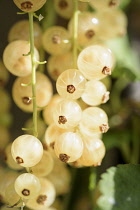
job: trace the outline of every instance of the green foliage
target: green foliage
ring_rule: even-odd
[[[139,210],[140,204],[139,194],[140,192],[140,165],[137,165],[128,164],[124,165],[120,165],[117,167],[112,167],[108,169],[106,173],[102,174],[101,179],[99,183],[99,189],[102,195],[99,198],[97,202],[100,210]]]
[[[103,139],[105,146],[107,150],[112,148],[115,147],[121,148],[123,144],[128,144],[130,141],[130,130],[126,129],[126,130],[119,131],[115,130],[111,130],[106,133],[103,137]]]
[[[130,44],[130,42],[127,36],[123,37],[110,40],[106,42],[107,46],[111,49],[115,56],[117,63],[117,64],[112,74],[112,77],[116,78],[125,77],[123,78],[128,78],[130,81],[139,80],[140,78],[139,64],[139,60],[138,56],[134,50],[132,48]]]

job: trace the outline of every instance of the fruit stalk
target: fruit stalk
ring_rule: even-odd
[[[77,48],[78,50],[77,43],[78,29],[78,0],[74,0],[74,11],[73,26],[73,52],[74,64],[74,68],[77,68],[77,53],[78,55]]]
[[[30,52],[31,56],[32,70],[32,93],[33,109],[33,134],[36,138],[38,134],[37,133],[37,111],[36,96],[36,72],[35,65],[36,63],[34,53],[34,36],[33,21],[33,12],[29,12],[29,21],[30,37]]]

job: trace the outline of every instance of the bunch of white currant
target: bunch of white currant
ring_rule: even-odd
[[[0,168],[2,181],[0,187],[0,193],[2,202],[7,204],[11,207],[21,207],[25,205],[30,209],[37,210],[52,210],[57,209],[51,206],[57,196],[69,192],[70,174],[64,163],[68,163],[76,167],[93,166],[99,166],[105,154],[105,146],[101,139],[102,135],[109,129],[108,118],[104,110],[98,107],[99,105],[107,102],[109,98],[109,92],[106,87],[104,78],[110,75],[115,65],[115,60],[111,51],[105,44],[106,41],[116,37],[126,35],[127,19],[124,13],[118,8],[119,0],[54,0],[54,8],[59,15],[69,20],[67,29],[61,26],[54,26],[50,27],[43,32],[37,21],[33,23],[34,33],[34,38],[35,48],[31,49],[29,26],[29,22],[26,20],[19,21],[10,29],[8,37],[9,45],[4,49],[3,58],[4,65],[0,62],[0,82],[5,83],[8,77],[5,67],[14,75],[17,76],[13,85],[12,92],[12,96],[15,103],[19,108],[26,112],[34,112],[34,106],[36,106],[38,113],[37,124],[38,122],[38,134],[32,135],[31,131],[27,134],[22,135],[16,138],[12,143],[8,140],[1,144],[0,141],[0,149],[5,152],[6,157],[5,162],[12,170],[4,169],[2,165]],[[26,13],[33,13],[41,8],[48,1],[44,0],[13,0],[17,7]],[[56,87],[58,94],[53,94],[52,83],[46,75],[38,70],[39,51],[42,47],[50,55],[46,66],[49,74],[56,82]],[[4,98],[3,104],[0,108],[0,113],[4,113],[9,110],[9,100],[5,93],[4,89],[0,88],[0,96]],[[36,125],[29,120],[25,126],[31,127]],[[36,71],[36,78],[33,78],[32,69],[33,64]],[[94,12],[87,11],[89,6],[93,8]],[[43,120],[38,116],[42,111]],[[33,60],[31,60],[32,51],[34,51]],[[33,90],[33,80],[35,79],[35,87]],[[78,5],[79,11],[76,10],[77,6]],[[48,124],[47,130],[45,124]],[[35,98],[35,105],[34,100],[33,95]]]

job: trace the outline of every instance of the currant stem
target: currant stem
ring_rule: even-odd
[[[133,147],[132,151],[131,158],[130,162],[133,164],[137,164],[139,163],[140,153],[140,149],[139,151],[140,146],[139,135],[140,135],[139,126],[139,117],[137,116],[133,116],[132,121],[132,128],[133,126],[132,133],[133,131],[132,136],[132,143]]]
[[[32,71],[32,92],[33,108],[33,134],[36,138],[38,134],[36,133],[38,133],[37,130],[37,111],[36,96],[36,73],[35,64],[36,64],[34,52],[34,34],[33,23],[33,19],[34,13],[30,12],[29,15],[29,20],[30,36],[30,49],[31,55]]]
[[[77,63],[78,49],[77,43],[78,33],[78,12],[79,14],[78,7],[78,0],[74,0],[74,11],[73,26],[73,52],[74,64],[74,68],[77,68]]]
[[[90,167],[89,183],[88,189],[89,189],[90,204],[93,210],[93,199],[95,188],[96,188],[97,174],[96,168],[92,167]]]

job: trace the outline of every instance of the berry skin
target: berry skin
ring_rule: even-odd
[[[17,76],[23,77],[28,75],[31,74],[32,65],[31,62],[31,55],[25,56],[24,55],[24,54],[28,54],[30,50],[30,45],[28,41],[22,40],[17,40],[8,44],[4,51],[3,56],[3,60],[4,64],[10,73],[11,73]],[[36,48],[35,49],[35,59],[38,60],[39,60],[39,54]],[[37,64],[36,67],[37,69]],[[14,48],[14,52],[13,50]]]
[[[24,111],[31,112],[33,111],[33,107],[32,92],[32,86],[28,84],[31,84],[32,79],[31,75],[24,77],[20,77],[16,79],[13,85],[12,91],[13,99],[15,103],[18,107]],[[36,102],[38,107],[40,107],[37,109],[41,109],[48,104],[53,94],[52,85],[48,77],[44,74],[40,72],[37,72],[36,75],[37,80],[36,81]],[[25,84],[25,86],[23,85],[21,84]],[[26,85],[27,84],[27,87]]]
[[[54,149],[57,156],[61,161],[66,163],[69,162],[73,162],[77,160],[77,159],[81,157],[83,150],[83,143],[81,138],[79,134],[71,132],[64,132],[66,133],[61,134],[55,142],[55,144]]]
[[[84,147],[82,155],[79,160],[80,162],[83,166],[98,166],[100,165],[105,154],[105,148],[104,144],[100,139],[96,138],[85,138],[84,140],[83,138]]]
[[[41,188],[40,182],[38,178],[34,175],[30,173],[24,173],[20,175],[19,175],[15,181],[15,190],[20,197],[23,198],[28,199],[32,198],[31,199],[35,197],[39,192]]]
[[[92,45],[82,50],[78,57],[77,64],[79,69],[88,80],[100,80],[108,75],[111,75],[112,68],[114,64],[114,58],[112,54],[111,50],[101,45]]]
[[[86,80],[79,70],[73,69],[69,69],[65,71],[58,77],[57,81],[56,86],[58,92],[63,98],[76,99],[80,98],[85,88]]]
[[[68,32],[64,27],[60,26],[53,26],[45,30],[42,37],[42,43],[45,50],[46,51],[50,54],[54,55],[58,55],[63,54],[67,52],[71,49],[71,45],[70,38],[71,38]]]
[[[83,101],[89,105],[93,106],[97,106],[103,103],[106,103],[109,99],[109,93],[106,89],[105,85],[100,81],[91,80],[86,83],[86,85],[85,90],[82,95],[82,97],[81,95]]]
[[[34,12],[40,9],[46,2],[46,0],[28,0],[30,1],[26,0],[28,1],[24,0],[13,0],[13,1],[19,9],[20,9],[25,12]]]
[[[82,120],[80,122],[79,127],[80,125],[80,130],[84,130],[88,132],[103,133],[107,132],[108,128],[109,130],[108,122],[108,118],[105,112],[105,111],[100,108],[96,107],[88,107],[90,108],[86,108],[83,112],[82,116]]]
[[[57,104],[55,109],[54,112],[54,116],[53,114],[55,124],[59,127],[65,129],[70,129],[78,125],[81,119],[82,115],[82,111],[80,106],[73,100],[65,99],[67,100],[63,100]]]
[[[41,160],[43,153],[43,147],[40,141],[35,137],[31,135],[22,135],[20,136],[14,140],[13,144],[12,142],[11,152],[14,159],[17,163],[24,167],[31,167],[35,165]]]

